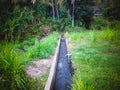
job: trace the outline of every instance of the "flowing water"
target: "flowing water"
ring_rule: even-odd
[[[68,61],[67,50],[65,38],[61,38],[60,49],[58,57],[58,61],[57,65],[56,74],[55,89],[56,90],[71,90],[71,76],[70,63]]]

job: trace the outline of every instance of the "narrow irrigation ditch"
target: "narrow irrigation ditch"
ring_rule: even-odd
[[[71,63],[68,52],[67,51],[66,41],[64,37],[62,35],[60,39],[59,40],[59,41],[56,51],[53,61],[52,68],[51,66],[50,73],[48,79],[46,83],[45,89],[43,90],[71,90],[71,81],[72,75],[71,77],[72,72],[71,74],[72,69],[71,67]]]

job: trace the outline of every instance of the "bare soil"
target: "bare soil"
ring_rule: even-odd
[[[35,78],[43,76],[45,74],[52,64],[53,59],[52,61],[53,57],[53,56],[49,59],[41,59],[36,61],[32,61],[32,64],[28,65],[26,68],[26,70],[27,74],[33,78]]]

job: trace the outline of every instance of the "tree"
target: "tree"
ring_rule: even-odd
[[[72,27],[74,27],[74,14],[75,4],[75,0],[72,0]]]
[[[68,13],[68,17],[71,19],[72,23],[72,27],[74,27],[74,22],[80,20],[87,29],[89,29],[92,19],[93,13],[92,4],[93,6],[93,0],[66,0],[66,8]]]
[[[4,0],[0,1],[0,32],[1,30],[0,35],[0,39],[8,41],[14,41],[18,39],[20,39],[21,35],[23,36],[27,33],[25,32],[29,32],[26,29],[27,26],[28,28],[28,24],[32,24],[32,19],[33,15],[31,9],[28,8],[28,6],[32,3],[28,0],[5,0],[3,1]]]
[[[51,0],[52,6],[53,18],[53,20],[58,19],[58,21],[60,17],[59,12],[59,5],[62,5],[62,2],[65,0]]]
[[[55,0],[51,0],[52,4],[52,8],[53,16],[53,20],[55,20]]]
[[[67,12],[69,18],[72,22],[72,27],[74,27],[74,22],[75,18],[74,20],[75,16],[74,18],[75,5],[75,0],[65,0],[65,4]]]

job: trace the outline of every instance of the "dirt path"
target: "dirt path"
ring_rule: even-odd
[[[52,63],[53,59],[52,61],[53,56],[49,59],[43,59],[35,61],[32,61],[32,65],[31,63],[30,65],[26,67],[26,70],[27,74],[33,78],[35,78],[43,76],[47,71],[50,67]]]

